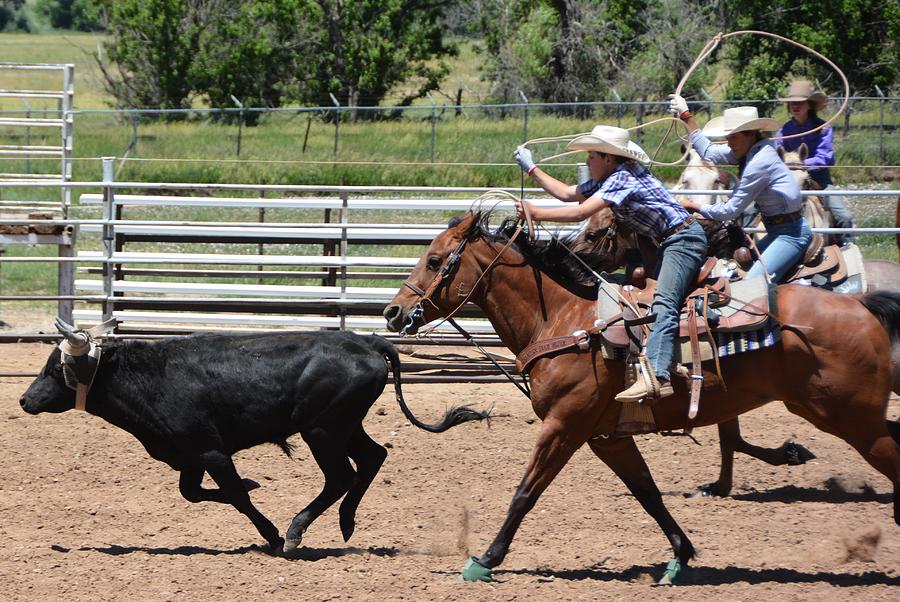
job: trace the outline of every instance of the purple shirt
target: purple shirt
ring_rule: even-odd
[[[777,133],[775,143],[777,147],[782,147],[787,151],[796,151],[801,144],[805,143],[810,153],[803,163],[810,168],[810,177],[820,185],[823,189],[832,183],[828,167],[835,164],[833,145],[833,129],[829,124],[822,129],[805,135],[781,141],[778,137],[804,133],[815,128],[826,122],[818,117],[809,117],[805,123],[799,124],[792,119],[785,123]]]
[[[684,222],[689,216],[688,212],[674,199],[661,182],[637,162],[628,160],[622,163],[603,181],[589,180],[579,185],[577,191],[587,199],[594,196],[599,196],[608,203],[618,219],[638,233],[655,238],[659,237],[663,232]]]

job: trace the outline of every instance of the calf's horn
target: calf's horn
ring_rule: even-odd
[[[68,324],[59,318],[56,318],[55,323],[56,327],[69,343],[73,349],[77,349],[86,346],[89,341],[88,335],[83,332],[76,332],[73,326]]]

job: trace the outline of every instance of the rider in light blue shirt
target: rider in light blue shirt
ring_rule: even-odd
[[[748,273],[748,277],[769,275],[772,282],[780,282],[802,258],[812,239],[812,232],[801,213],[802,199],[800,188],[770,141],[764,138],[762,132],[779,130],[779,125],[774,119],[759,118],[756,107],[737,107],[724,110],[723,116],[710,120],[703,131],[712,136],[725,136],[728,148],[713,145],[696,124],[682,96],[672,95],[670,110],[686,123],[692,145],[702,158],[718,164],[733,164],[739,166],[739,181],[729,199],[719,204],[701,206],[690,201],[682,201],[683,206],[711,219],[722,220],[735,219],[751,203],[755,203],[763,218],[766,234],[757,246],[761,256]]]

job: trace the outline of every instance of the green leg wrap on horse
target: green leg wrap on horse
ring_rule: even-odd
[[[470,557],[467,561],[463,569],[461,576],[464,581],[483,581],[488,582],[492,581],[492,569],[484,566],[477,561],[474,557]]]
[[[675,583],[682,572],[683,568],[680,559],[674,557],[667,565],[666,570],[662,578],[657,583],[657,585],[671,585]]]

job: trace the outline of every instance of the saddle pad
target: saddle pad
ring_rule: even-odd
[[[723,357],[773,346],[780,340],[780,328],[761,312],[748,313],[741,310],[747,302],[755,301],[754,306],[774,310],[773,288],[762,277],[749,280],[738,280],[731,283],[731,299],[727,304],[710,311],[710,315],[717,314],[721,330],[713,329],[711,341],[709,332],[701,327],[699,336],[702,361],[711,360],[716,355]],[[622,279],[614,276],[601,283],[598,292],[597,319],[608,321],[623,311],[620,290]],[[627,352],[627,337],[621,324],[616,324],[601,334],[603,357],[610,359],[624,359]],[[675,361],[687,362],[691,360],[690,341],[683,323],[675,354]],[[650,308],[642,307],[641,315]],[[685,320],[686,316],[683,312],[681,319]]]
[[[851,243],[840,249],[846,268],[847,275],[845,280],[834,286],[831,290],[838,293],[853,294],[864,293],[867,289],[867,283],[864,268],[864,260],[861,252],[859,248],[856,244]]]

